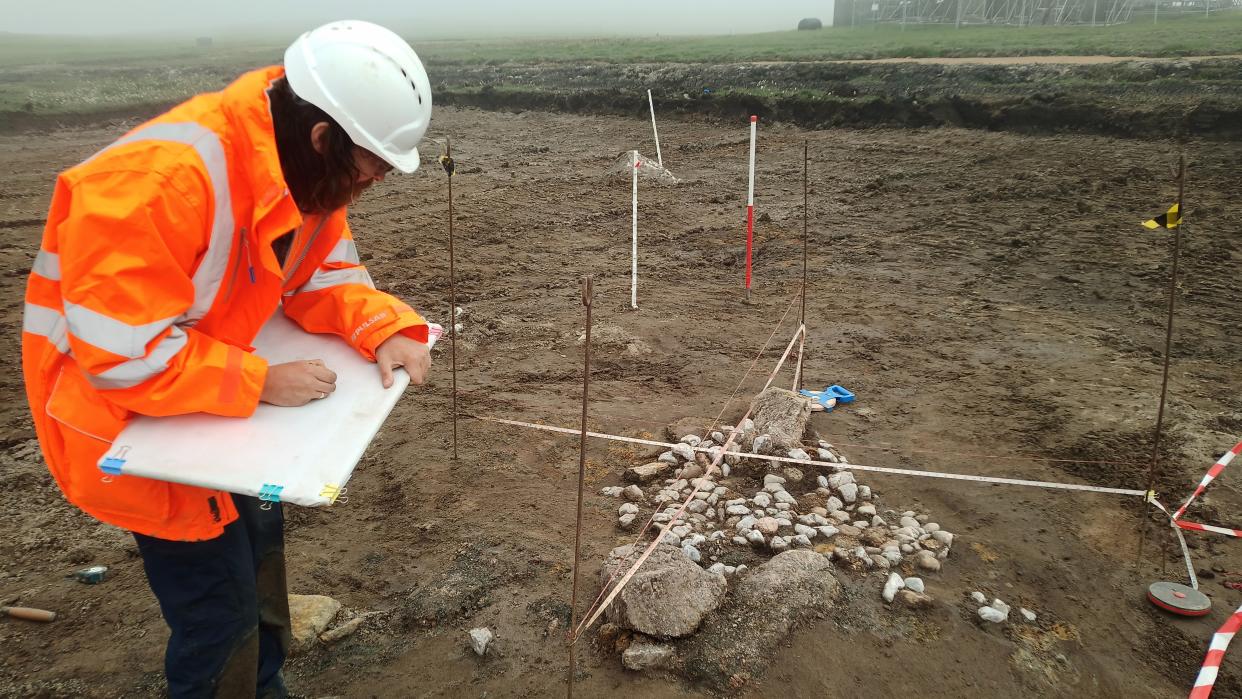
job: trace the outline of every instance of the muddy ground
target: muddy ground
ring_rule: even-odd
[[[751,305],[742,295],[746,137],[744,126],[670,119],[661,124],[665,162],[683,184],[642,190],[640,311],[629,311],[629,189],[601,178],[620,150],[654,150],[643,118],[440,109],[431,136],[451,135],[458,162],[458,295],[468,312],[459,351],[462,411],[573,426],[581,378],[579,275],[596,275],[596,320],[642,341],[649,353],[599,347],[593,377],[592,426],[613,433],[659,435],[668,421],[717,413],[795,295],[801,272],[801,145],[808,140],[811,160],[807,384],[842,383],[860,396],[856,405],[814,417],[814,428],[861,464],[1143,488],[1159,384],[1170,236],[1137,225],[1171,201],[1176,144],[1095,136],[1033,136],[958,129],[805,130],[764,125],[758,156],[756,281]],[[323,510],[289,509],[288,553],[291,591],[332,595],[354,612],[379,611],[352,637],[289,662],[289,683],[304,696],[556,696],[563,691],[576,466],[576,440],[463,419],[461,460],[450,461],[449,361],[440,351],[428,386],[409,390],[350,483],[350,503]],[[942,573],[927,578],[938,607],[926,613],[887,609],[879,599],[883,574],[839,573],[846,593],[770,653],[770,669],[735,688],[741,696],[1176,696],[1187,692],[1212,632],[1242,600],[1219,572],[1202,582],[1215,607],[1203,620],[1174,619],[1143,600],[1148,582],[1182,577],[1173,557],[1162,576],[1159,539],[1149,537],[1144,564],[1134,569],[1140,503],[1134,498],[859,473],[890,508],[928,510],[959,539]],[[14,359],[0,379],[0,508],[0,601],[55,609],[63,616],[48,626],[0,619],[0,696],[159,696],[165,630],[130,537],[81,515],[63,502],[38,458],[18,368],[21,298],[55,175],[123,132],[132,120],[0,136],[0,352]],[[1177,502],[1242,431],[1237,269],[1242,257],[1236,189],[1242,146],[1230,141],[1190,141],[1186,228],[1161,499]],[[448,315],[444,179],[428,166],[413,178],[392,178],[370,192],[351,214],[353,229],[376,280],[437,319]],[[617,657],[586,642],[580,655],[579,696],[697,697],[719,691],[671,676],[623,672]],[[590,597],[605,552],[631,539],[614,528],[616,501],[591,494],[585,504],[584,559]],[[1039,613],[1036,625],[981,626],[966,596],[977,588]],[[1193,514],[1203,522],[1242,524],[1237,472],[1226,471]],[[589,492],[611,484],[642,455],[623,445],[590,443]],[[1192,534],[1198,568],[1242,571],[1242,552],[1233,540]],[[1242,650],[1224,662],[1216,696],[1242,696]],[[481,624],[497,631],[494,653],[480,660],[466,648],[466,630]],[[96,587],[65,578],[88,564],[109,564],[115,575]],[[1123,463],[1063,463],[1051,458]]]

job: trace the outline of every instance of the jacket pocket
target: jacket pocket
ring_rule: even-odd
[[[60,469],[63,478],[61,484],[68,500],[86,512],[113,525],[128,529],[140,529],[165,522],[170,516],[170,485],[164,482],[124,475],[107,478],[97,465],[98,461],[112,447],[112,442],[128,422],[128,412],[104,400],[89,384],[76,366],[70,363],[63,368],[54,385],[46,407],[47,414],[60,426],[64,463]]]
[[[104,400],[88,382],[77,365],[70,361],[63,365],[54,383],[46,408],[47,415],[71,430],[109,445],[125,426],[128,420],[128,411]]]

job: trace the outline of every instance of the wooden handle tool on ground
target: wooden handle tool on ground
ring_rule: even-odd
[[[56,612],[34,608],[22,607],[11,607],[5,606],[0,608],[0,616],[5,616],[32,621],[43,622],[50,622],[55,620],[57,616]]]

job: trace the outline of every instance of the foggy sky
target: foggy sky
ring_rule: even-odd
[[[412,39],[465,38],[495,36],[710,34],[748,33],[792,29],[801,17],[816,16],[829,25],[834,0],[439,0],[189,0],[0,0],[0,32],[51,34],[174,34],[178,35],[229,34],[287,39],[324,22],[340,19],[363,19],[387,25]]]

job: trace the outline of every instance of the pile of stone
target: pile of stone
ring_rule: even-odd
[[[766,655],[759,650],[779,642],[797,620],[824,608],[838,593],[837,575],[844,571],[890,573],[881,593],[884,600],[918,610],[934,604],[922,579],[911,573],[935,574],[951,551],[955,539],[926,513],[885,509],[873,489],[857,480],[845,456],[829,442],[807,437],[811,401],[791,391],[769,388],[753,400],[750,420],[706,432],[704,420],[686,419],[669,426],[667,439],[675,446],[623,472],[628,484],[603,488],[600,494],[624,500],[617,509],[617,527],[626,532],[643,531],[643,538],[660,537],[660,545],[610,606],[608,631],[601,630],[600,641],[622,653],[623,664],[632,670],[680,667],[689,676],[728,686],[729,677],[717,677],[715,658],[732,657],[738,665]],[[643,541],[613,550],[605,562],[602,583],[611,585],[649,545]],[[772,583],[796,578],[795,591],[773,602]],[[746,672],[761,672],[763,663],[756,659]],[[730,634],[724,630],[742,628],[748,633]],[[723,449],[734,434],[729,451]]]
[[[907,560],[914,569],[935,573],[952,548],[954,535],[944,530],[926,514],[880,508],[872,488],[858,482],[845,457],[827,441],[801,442],[810,411],[809,401],[789,391],[770,389],[757,397],[752,412],[757,418],[741,422],[737,448],[724,455],[718,470],[710,468],[734,427],[729,425],[707,435],[678,425],[669,430],[677,446],[659,455],[655,461],[631,467],[624,473],[631,486],[605,488],[600,493],[627,500],[618,508],[618,527],[628,532],[651,519],[650,535],[657,535],[667,523],[662,542],[680,548],[689,560],[729,577],[745,571],[746,565],[729,566],[704,553],[705,546],[717,552],[724,546],[748,547],[756,552],[773,555],[789,549],[813,549],[843,567],[860,570],[896,568]],[[801,463],[795,464],[763,458],[739,457],[735,452],[786,456]],[[693,498],[682,512],[683,502],[693,493]],[[831,465],[809,463],[814,459]]]
[[[984,621],[999,624],[1008,622],[1011,609],[1010,605],[997,598],[988,603],[986,595],[979,591],[973,591],[970,596],[973,603],[978,605],[977,614]],[[1025,608],[1019,608],[1019,613],[1022,619],[1029,623],[1034,623],[1038,617],[1035,613]]]
[[[889,576],[882,590],[882,597],[885,602],[890,603],[897,601],[908,607],[918,609],[930,607],[933,603],[931,596],[925,593],[925,585],[922,579],[918,577],[903,577],[897,573],[893,572]]]

